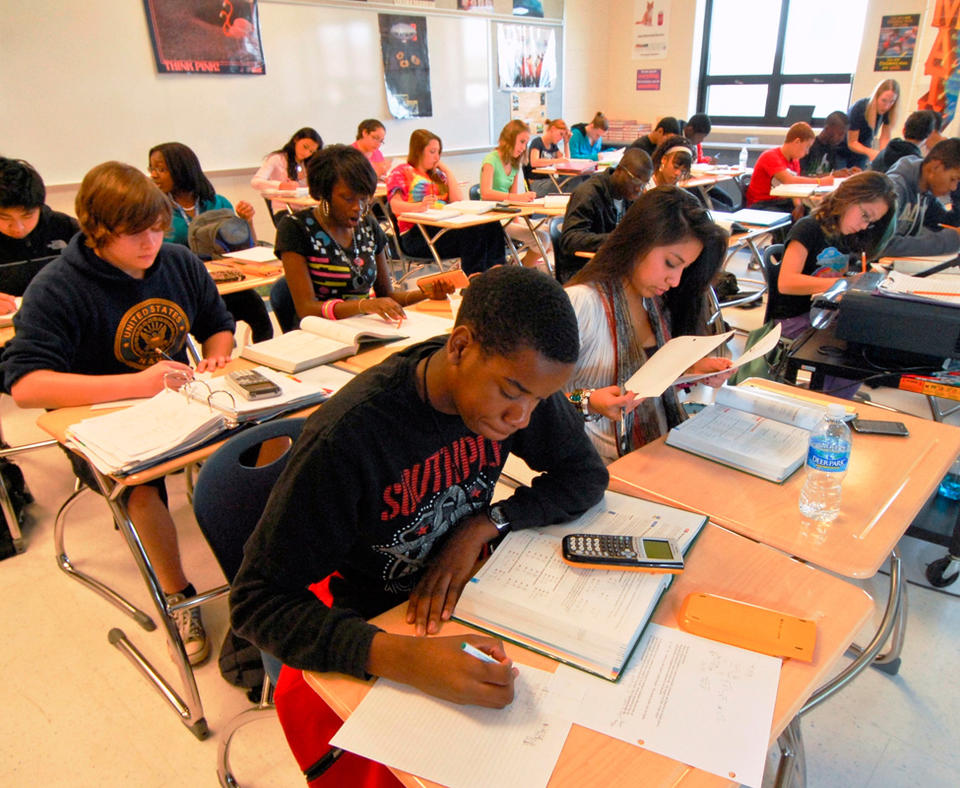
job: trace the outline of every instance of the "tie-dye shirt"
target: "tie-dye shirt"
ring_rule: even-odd
[[[305,258],[316,299],[322,301],[333,298],[352,299],[366,297],[375,283],[377,272],[376,256],[386,247],[386,237],[373,216],[369,214],[359,222],[355,231],[354,242],[350,247],[342,247],[325,231],[315,217],[313,208],[290,215],[284,216],[277,229],[275,251],[278,256],[287,251],[301,255]]]
[[[449,193],[443,172],[439,172],[439,177],[444,179],[444,183],[439,184],[421,174],[411,164],[403,164],[392,171],[387,180],[387,191],[388,199],[392,199],[397,193],[404,202],[447,202]],[[399,231],[403,234],[415,225],[398,218]]]

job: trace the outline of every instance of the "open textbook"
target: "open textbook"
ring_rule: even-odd
[[[405,339],[417,341],[449,331],[452,323],[442,317],[420,314],[408,309],[406,315],[399,327],[376,315],[361,315],[339,320],[330,320],[316,316],[308,316],[301,320],[299,329],[285,333],[271,339],[245,346],[240,353],[242,357],[284,372],[293,373],[357,354],[362,342],[381,340],[390,341]]]
[[[725,386],[718,390],[714,403],[671,430],[666,439],[667,445],[688,451],[772,481],[782,482],[803,464],[806,457],[810,432],[826,412],[826,407],[809,400],[803,400],[748,386]]]
[[[583,532],[656,536],[676,539],[685,554],[707,520],[705,516],[607,491],[603,501],[572,523],[536,529],[526,529],[510,533],[478,572],[466,585],[454,613],[456,619],[610,680],[616,680],[674,575],[627,571],[576,568],[562,562],[561,543],[563,534]]]
[[[879,292],[886,296],[918,301],[936,303],[952,306],[960,306],[960,282],[955,275],[938,274],[925,277],[913,276],[893,270],[879,285]]]

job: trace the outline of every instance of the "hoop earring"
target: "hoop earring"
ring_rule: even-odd
[[[321,198],[318,205],[318,209],[323,219],[327,219],[329,217],[330,207],[329,203],[325,198]]]

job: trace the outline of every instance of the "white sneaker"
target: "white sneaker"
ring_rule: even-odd
[[[206,660],[210,652],[209,643],[203,626],[199,607],[177,610],[171,614],[176,624],[186,652],[190,665],[195,666]],[[167,597],[168,604],[173,605],[185,600],[184,594],[178,593]]]

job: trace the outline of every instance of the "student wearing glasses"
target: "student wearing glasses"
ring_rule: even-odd
[[[404,315],[403,308],[428,297],[419,290],[394,291],[385,255],[386,238],[378,223],[368,211],[377,183],[376,173],[364,155],[350,145],[331,145],[314,155],[307,164],[307,181],[311,195],[320,205],[282,218],[278,227],[275,249],[283,264],[285,276],[298,316],[316,315],[329,319],[340,319],[360,314],[377,314],[388,320],[397,320]],[[437,282],[433,296],[445,298],[448,285]]]
[[[653,168],[649,156],[638,148],[628,148],[616,168],[592,176],[574,190],[565,213],[559,247],[555,252],[557,278],[563,283],[585,265],[587,258],[575,256],[577,251],[596,252],[621,220],[632,202],[640,196],[650,178]]]
[[[383,124],[378,119],[364,119],[358,126],[356,139],[351,146],[360,151],[367,159],[379,177],[385,176],[391,163],[385,159],[380,149],[384,142],[386,130]]]
[[[790,230],[778,276],[772,287],[773,301],[769,316],[782,324],[783,336],[793,339],[810,326],[811,296],[827,291],[847,271],[851,253],[858,262],[862,252],[870,259],[876,259],[892,234],[895,211],[895,194],[892,182],[883,174],[870,171],[857,174],[844,181],[835,191],[827,195],[814,213],[799,220]]]

